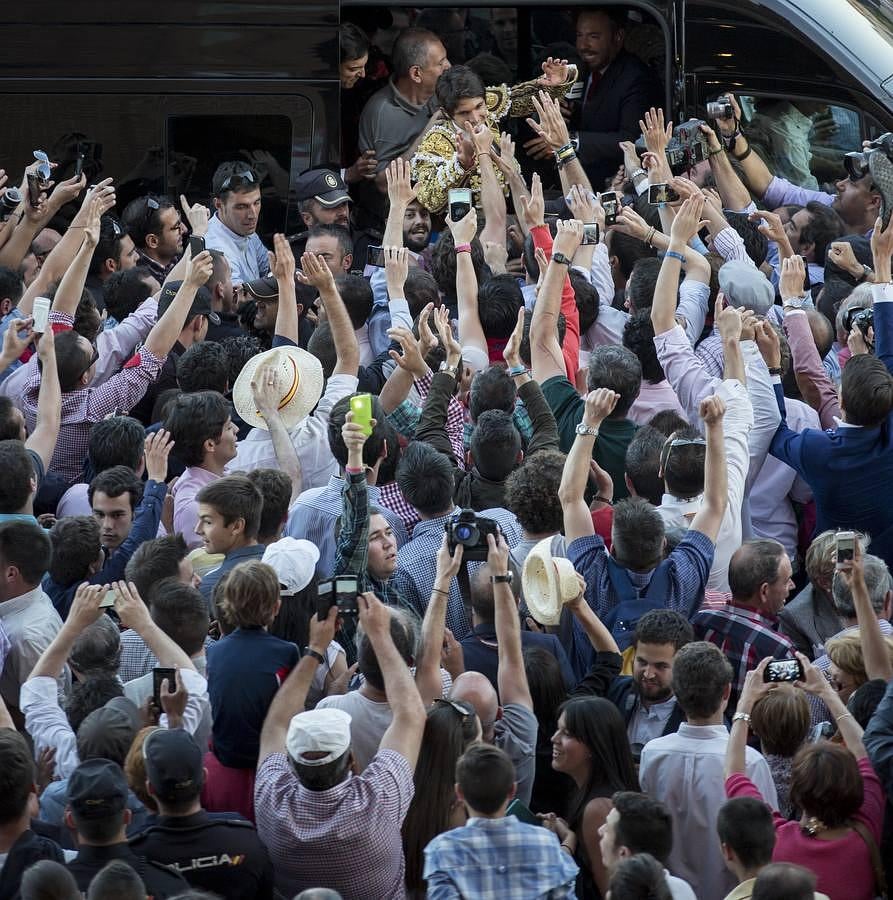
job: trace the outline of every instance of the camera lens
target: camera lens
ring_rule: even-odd
[[[457,524],[454,529],[456,537],[461,541],[468,541],[472,536],[474,531],[473,527],[465,524]]]

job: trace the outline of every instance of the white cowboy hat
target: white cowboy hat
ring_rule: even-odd
[[[544,539],[534,546],[525,560],[522,573],[522,585],[524,600],[534,620],[543,625],[553,626],[559,624],[563,605],[579,595],[580,587],[573,564],[567,558],[553,556],[551,552],[552,537]]]
[[[266,422],[256,407],[251,388],[251,382],[258,367],[266,363],[273,363],[279,367],[282,387],[282,396],[279,403],[279,412],[287,429],[291,429],[314,409],[322,393],[324,378],[320,361],[310,353],[294,346],[281,346],[257,355],[248,360],[237,379],[232,392],[233,402],[240,417],[248,424],[264,430],[268,430]]]

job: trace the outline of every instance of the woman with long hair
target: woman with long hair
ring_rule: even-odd
[[[562,708],[552,740],[553,750],[552,765],[555,770],[570,775],[576,786],[566,821],[552,813],[543,817],[543,824],[558,835],[564,849],[573,856],[580,868],[576,888],[578,900],[601,900],[608,888],[609,875],[603,864],[600,849],[599,829],[604,823],[612,807],[611,798],[616,791],[640,791],[639,784],[623,718],[615,705],[605,698],[588,697],[569,700]]]
[[[463,700],[438,699],[429,707],[423,738],[414,774],[415,793],[404,821],[402,831],[405,860],[405,880],[408,900],[426,897],[426,887],[422,875],[424,860],[424,848],[435,836],[466,823],[465,807],[455,797],[455,770],[458,759],[472,743],[481,739],[481,727],[474,708]]]

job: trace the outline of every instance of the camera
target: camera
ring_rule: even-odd
[[[0,220],[4,220],[22,203],[23,197],[20,190],[15,187],[9,187],[0,196]]]
[[[697,164],[707,159],[709,147],[705,135],[699,130],[699,126],[706,124],[703,120],[692,119],[674,128],[673,135],[666,148],[666,157],[673,175],[679,175],[687,172]],[[635,147],[640,156],[646,152],[645,139],[640,137],[636,142]]]
[[[888,132],[865,144],[861,151],[848,152],[844,156],[844,164],[848,177],[853,181],[859,180],[869,173],[882,197],[881,214],[882,226],[886,228],[893,213],[893,133]]]
[[[839,568],[844,563],[854,560],[855,544],[855,533],[852,531],[841,531],[836,534],[836,546],[837,564]]]
[[[499,533],[499,527],[497,521],[484,517],[478,517],[473,509],[463,509],[449,520],[445,525],[450,553],[454,553],[457,546],[463,546],[463,561],[486,561],[489,550],[486,536],[491,533],[495,538]]]
[[[844,321],[846,331],[849,332],[855,327],[859,330],[867,342],[869,328],[873,327],[873,308],[861,308],[855,307],[848,311]]]
[[[711,119],[729,119],[734,117],[734,110],[732,104],[721,97],[719,100],[706,103],[707,117]]]

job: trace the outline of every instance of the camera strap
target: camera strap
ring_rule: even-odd
[[[467,620],[467,626],[470,631],[472,628],[472,618],[471,599],[470,580],[467,561],[463,559],[457,574],[457,579],[461,597]]]

